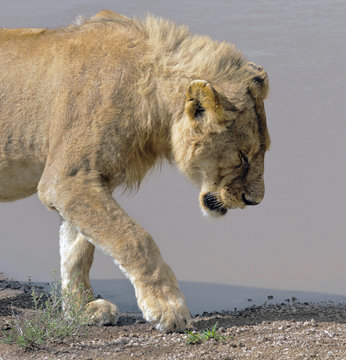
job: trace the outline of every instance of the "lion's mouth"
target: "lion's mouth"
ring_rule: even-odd
[[[227,208],[225,208],[220,200],[213,194],[209,192],[203,196],[203,203],[207,209],[208,208],[211,212],[212,211],[218,214],[219,215],[225,215],[227,212]]]

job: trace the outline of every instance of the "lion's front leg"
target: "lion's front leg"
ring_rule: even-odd
[[[94,246],[67,221],[63,221],[60,230],[60,249],[61,269],[62,291],[64,298],[64,306],[65,310],[70,300],[79,301],[89,301],[86,308],[87,314],[90,319],[90,324],[95,325],[116,325],[118,318],[118,310],[117,306],[104,299],[93,300],[93,294],[89,278],[89,272],[93,261],[94,251]]]
[[[52,178],[49,170],[44,173],[39,186],[39,197],[48,206],[57,210],[63,218],[67,221],[92,243],[104,252],[109,254],[131,280],[135,288],[138,304],[147,320],[155,324],[157,328],[163,331],[179,331],[185,328],[190,315],[183,296],[180,291],[174,274],[164,262],[158,249],[150,235],[131,219],[112,197],[110,192],[100,184],[89,179],[76,176],[68,178],[63,176],[57,178],[56,170]]]

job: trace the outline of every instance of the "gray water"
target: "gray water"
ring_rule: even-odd
[[[252,61],[264,67],[269,74],[271,90],[266,107],[272,146],[266,158],[266,195],[262,205],[250,209],[233,211],[222,220],[211,221],[201,216],[198,203],[198,191],[182,177],[175,168],[165,166],[162,170],[146,178],[139,192],[133,196],[114,194],[125,209],[151,233],[158,244],[165,259],[173,269],[188,294],[188,289],[202,289],[193,301],[194,311],[206,306],[232,308],[233,300],[222,292],[223,285],[241,299],[252,298],[268,292],[262,288],[272,291],[290,290],[284,296],[296,291],[346,295],[345,279],[346,271],[346,193],[346,153],[345,149],[346,121],[346,1],[319,0],[285,1],[279,0],[225,1],[159,1],[63,0],[0,0],[0,27],[56,27],[68,24],[78,15],[90,15],[105,7],[127,15],[144,15],[149,12],[190,26],[193,32],[209,35],[216,40],[232,42]],[[35,196],[14,203],[0,204],[0,223],[1,231],[0,270],[19,279],[50,280],[53,271],[59,269],[58,246],[59,216],[47,211]],[[98,253],[92,272],[93,279],[122,279],[123,275],[108,257]],[[116,293],[116,285],[104,284],[99,292]],[[239,286],[247,288],[250,292],[242,293]],[[224,299],[224,304],[217,303],[216,298]],[[313,293],[310,298],[320,298]]]

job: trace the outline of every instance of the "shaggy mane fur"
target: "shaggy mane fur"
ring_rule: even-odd
[[[232,83],[239,86],[248,79],[250,75],[246,60],[240,52],[231,44],[215,41],[208,37],[192,34],[188,27],[177,25],[171,21],[149,15],[146,19],[131,18],[107,11],[103,11],[88,19],[78,19],[77,25],[73,25],[69,30],[76,31],[101,26],[110,26],[123,27],[130,37],[137,40],[134,44],[146,44],[146,51],[141,59],[143,72],[138,81],[137,86],[138,92],[142,95],[136,111],[141,123],[145,121],[147,126],[139,133],[141,137],[134,144],[133,151],[129,153],[128,163],[136,163],[135,167],[124,165],[126,176],[125,184],[128,190],[138,187],[149,168],[156,164],[160,164],[164,158],[171,162],[171,152],[167,150],[155,156],[153,137],[159,142],[160,137],[171,137],[166,125],[183,115],[184,107],[184,98],[187,85],[193,79],[204,79],[213,84],[223,85]],[[165,94],[168,87],[172,90],[170,97]],[[164,125],[162,119],[167,119]],[[163,98],[166,103],[163,107]]]
[[[182,74],[186,77],[193,78],[198,78],[202,77],[208,80],[221,81],[239,79],[243,78],[245,71],[240,70],[246,63],[244,56],[231,44],[224,42],[219,42],[211,39],[211,37],[192,34],[187,26],[174,24],[172,21],[150,15],[146,19],[134,18],[132,19],[122,15],[112,13],[108,11],[101,11],[100,13],[88,19],[82,18],[78,18],[77,22],[78,26],[103,25],[112,25],[123,26],[129,31],[135,33],[140,38],[144,39],[150,48],[149,59],[163,71],[166,73],[168,71]]]

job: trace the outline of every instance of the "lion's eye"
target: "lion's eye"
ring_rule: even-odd
[[[240,165],[239,165],[235,168],[241,169],[244,173],[245,176],[249,169],[249,162],[247,157],[243,152],[239,151]]]
[[[239,156],[241,160],[242,166],[247,166],[248,164],[248,159],[245,154],[241,151],[239,152]]]

